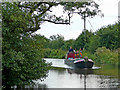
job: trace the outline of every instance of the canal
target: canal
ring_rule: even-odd
[[[48,76],[45,80],[41,82],[39,79],[33,82],[35,82],[35,88],[119,88],[119,83],[118,72],[118,68],[117,66],[109,65],[99,65],[95,64],[92,69],[74,69],[71,67],[65,64],[64,63],[64,59],[44,59],[48,62],[52,62],[52,66],[55,67],[50,70],[49,71]]]

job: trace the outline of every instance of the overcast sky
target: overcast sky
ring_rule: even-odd
[[[76,39],[80,34],[83,30],[84,27],[83,23],[84,25],[83,21],[79,15],[75,14],[71,19],[71,22],[73,22],[69,25],[60,25],[47,22],[41,25],[41,29],[36,32],[38,34],[44,35],[44,36],[48,38],[52,35],[55,35],[60,34],[64,36],[65,40],[74,39]],[[91,19],[92,18],[87,18],[86,21],[86,29],[91,30],[94,32],[95,31],[104,26],[106,26],[110,24],[116,24],[114,23],[118,21],[118,3],[120,0],[95,0],[97,3],[98,4],[100,5],[99,9],[103,11],[101,12],[105,15],[104,16],[102,19],[100,16],[95,16],[95,17]],[[55,9],[54,12],[58,14],[59,14],[60,10],[61,11],[63,10],[59,7]],[[91,22],[91,26],[90,24]]]

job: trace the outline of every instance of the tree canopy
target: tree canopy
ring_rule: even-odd
[[[17,6],[27,14],[25,15],[31,15],[29,16],[33,19],[28,23],[30,23],[33,25],[29,27],[31,28],[27,28],[30,29],[28,30],[34,32],[36,30],[40,29],[40,25],[46,21],[49,22],[56,24],[70,24],[70,20],[73,14],[75,13],[79,14],[83,19],[84,13],[85,13],[87,17],[92,17],[101,13],[101,11],[99,9],[99,5],[95,3],[95,2],[91,0],[92,1],[84,2],[60,2],[56,1],[52,2],[24,2],[16,3]],[[67,15],[65,18],[64,15],[58,16],[54,15],[56,14],[51,12],[53,12],[53,8],[57,7],[58,6],[61,5],[63,8],[63,13]]]
[[[2,7],[2,18],[3,16],[2,22],[3,20],[2,27],[2,34],[3,38],[2,45],[3,43],[2,52],[2,67],[3,71],[2,76],[3,84],[6,88],[10,88],[10,86],[14,86],[14,85],[18,86],[22,86],[20,87],[33,83],[33,80],[39,79],[43,80],[47,75],[48,70],[50,65],[46,63],[46,61],[42,59],[43,57],[44,51],[42,50],[43,46],[41,45],[45,42],[41,39],[41,42],[38,41],[37,36],[32,35],[31,32],[27,32],[26,29],[27,28],[30,26],[29,20],[32,18],[25,16],[27,14],[18,8],[20,7],[16,7],[16,4],[12,3],[4,3]]]

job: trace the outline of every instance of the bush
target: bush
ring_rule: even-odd
[[[118,64],[118,51],[116,52],[117,51],[112,51],[108,49],[104,48],[106,47],[100,47],[102,48],[98,48],[95,53],[96,57],[97,57],[96,60],[101,63],[108,64]]]
[[[89,51],[85,50],[83,50],[83,57],[88,56],[88,58],[93,59],[91,60],[96,61],[96,56],[95,55],[90,53]]]
[[[118,65],[118,53],[120,50],[119,48],[113,51],[105,48],[106,47],[100,47],[98,48],[97,48],[96,52],[93,54],[86,50],[83,50],[82,54],[83,52],[83,57],[88,56],[88,58],[92,59],[94,62],[104,64],[111,64]]]
[[[66,55],[66,51],[65,51],[61,49],[52,49],[49,48],[45,49],[44,59],[45,58],[53,58],[64,59]]]

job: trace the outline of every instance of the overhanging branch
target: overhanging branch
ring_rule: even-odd
[[[48,11],[52,6],[53,5],[50,6],[41,13],[38,17],[39,18],[40,17]]]
[[[39,27],[32,27],[34,28],[29,28],[25,29],[25,32],[30,32],[28,31],[34,32],[38,30],[39,29],[41,28]]]
[[[45,19],[43,19],[43,21],[52,22],[50,23],[59,24],[69,24],[70,26],[70,22],[58,22]]]
[[[37,5],[32,8],[31,9],[30,13],[33,13],[35,9],[39,7],[42,3],[43,2],[39,2]]]

